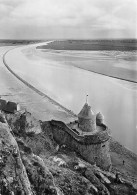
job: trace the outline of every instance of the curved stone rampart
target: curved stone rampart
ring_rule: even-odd
[[[108,140],[109,140],[109,135],[107,129],[108,129],[107,126],[103,125],[102,126],[102,131],[100,131],[94,134],[90,135],[80,135],[67,126],[66,124],[61,121],[51,120],[51,125],[59,128],[62,129],[72,136],[73,138],[82,144],[88,145],[93,144],[97,144],[102,143]]]
[[[98,133],[94,135],[82,135],[84,136],[79,135],[71,129],[64,123],[60,121],[56,121],[52,120],[50,123],[54,140],[60,145],[65,145],[74,151],[75,151],[81,155],[86,161],[92,164],[97,163],[95,164],[105,170],[109,170],[111,166],[111,160],[109,150],[109,136],[107,131],[105,130],[99,133],[99,137],[98,138]]]

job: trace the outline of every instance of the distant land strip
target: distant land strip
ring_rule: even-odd
[[[22,82],[28,87],[34,91],[41,96],[46,97],[50,101],[61,108],[74,117],[78,116],[72,111],[66,108],[59,103],[57,102],[53,99],[47,95],[36,88],[23,79],[12,70],[9,66],[6,61],[6,54],[12,50],[15,49],[17,49],[17,47],[15,48],[13,48],[7,51],[3,56],[3,62],[6,68],[18,79]]]
[[[136,51],[137,49],[137,40],[135,39],[131,40],[126,39],[120,40],[121,39],[117,40],[117,39],[115,40],[55,40],[55,41],[50,43],[46,45],[37,46],[37,49],[47,49],[64,50],[76,50],[93,51],[113,51],[111,50],[120,51]]]

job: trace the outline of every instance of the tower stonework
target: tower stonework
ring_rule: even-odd
[[[98,114],[97,112],[96,119],[96,124],[99,125],[104,124],[104,116],[99,112]]]
[[[82,109],[78,115],[78,121],[79,127],[82,131],[87,132],[92,132],[96,130],[96,117],[93,111],[92,111],[90,106],[86,103],[85,104]]]
[[[86,102],[82,109],[78,115],[78,121],[74,121],[69,123],[70,124],[66,124],[61,121],[57,121],[53,120],[50,122],[53,136],[56,142],[62,145],[66,145],[67,147],[72,149],[79,154],[88,162],[92,164],[95,164],[104,170],[108,170],[107,171],[111,169],[111,159],[109,149],[110,136],[110,132],[108,128],[104,123],[104,119],[103,115],[99,112],[96,116],[89,106]]]

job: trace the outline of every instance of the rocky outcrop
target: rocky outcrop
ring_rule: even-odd
[[[41,133],[41,126],[39,121],[34,118],[31,114],[32,113],[30,113],[26,111],[22,112],[17,112],[14,114],[7,114],[5,115],[8,122],[8,123],[12,129],[13,132],[14,130],[14,134],[19,135],[17,134],[21,135],[25,135],[24,136],[32,134],[37,134]]]
[[[27,175],[26,170],[22,162],[18,145],[15,139],[12,135],[8,126],[6,123],[0,123],[0,170],[1,194],[10,194],[12,191],[12,194],[16,193],[23,192],[27,195],[33,195],[31,187],[30,182]]]
[[[25,112],[23,113],[5,115],[5,119],[1,113],[0,126],[0,195],[19,195],[17,194],[25,195],[45,195],[43,194],[52,195],[94,195],[103,194],[109,195],[118,194],[120,195],[137,194],[137,191],[130,182],[125,180],[119,173],[115,174],[111,172],[104,171],[95,165],[92,165],[80,158],[75,152],[64,145],[59,146],[54,139],[49,122],[40,122],[33,118],[30,113]]]

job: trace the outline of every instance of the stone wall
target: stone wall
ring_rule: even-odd
[[[107,126],[106,126],[103,124],[101,125],[102,131],[98,132],[94,134],[88,135],[80,135],[78,134],[74,131],[67,126],[69,125],[67,125],[61,121],[59,121],[51,120],[50,123],[54,129],[55,128],[61,129],[69,134],[76,140],[81,144],[88,145],[93,144],[97,144],[102,143],[108,140],[109,140],[109,135]]]
[[[81,117],[78,118],[79,126],[83,131],[88,132],[95,131],[96,129],[96,117],[93,116],[92,118],[94,119],[89,119],[79,118]]]
[[[111,166],[111,161],[109,151],[109,140],[107,140],[101,143],[93,144],[85,144],[81,142],[80,143],[80,139],[75,139],[73,135],[68,130],[66,131],[64,127],[65,127],[65,123],[63,127],[63,123],[62,126],[62,127],[59,125],[52,124],[52,121],[51,124],[54,141],[55,140],[58,144],[63,145],[63,144],[80,154],[86,161],[92,164],[97,163],[95,164],[105,170],[109,170]]]
[[[97,119],[96,117],[96,124],[99,125],[103,124],[104,120],[103,122],[103,119]]]

